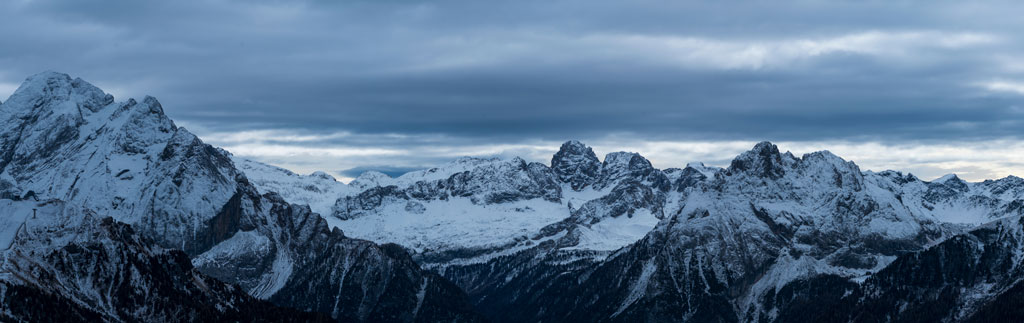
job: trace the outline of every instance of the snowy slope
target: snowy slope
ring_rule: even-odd
[[[940,221],[948,223],[978,225],[1004,217],[1024,214],[1023,204],[1024,198],[1024,180],[1015,176],[1009,176],[1005,178],[974,183],[966,182],[952,173],[930,182],[922,181],[910,174],[904,175],[898,172],[888,171],[875,174],[868,174],[876,180],[879,186],[898,193],[905,199],[907,206],[913,213],[930,214]]]
[[[670,185],[668,178],[637,153],[610,153],[601,164],[591,149],[578,142],[566,142],[552,160],[553,167],[537,163],[528,163],[519,158],[501,159],[463,158],[435,168],[409,173],[397,178],[390,178],[374,173],[365,174],[351,183],[365,190],[358,194],[340,197],[336,202],[331,223],[351,236],[381,242],[399,243],[418,253],[421,260],[432,266],[453,262],[466,263],[492,258],[524,243],[538,243],[560,234],[559,242],[568,250],[609,252],[639,240],[663,217],[660,201],[664,199]],[[633,207],[646,208],[642,216],[633,217]],[[636,202],[622,196],[640,194]],[[612,222],[598,225],[605,218],[614,218]]]
[[[899,255],[932,246],[972,226],[1022,214],[1024,182],[1015,177],[969,184],[952,175],[929,182],[896,172],[862,172],[856,165],[826,151],[797,157],[766,142],[737,157],[727,169],[692,163],[681,169],[657,170],[639,154],[622,152],[608,154],[602,161],[584,144],[570,140],[553,158],[550,166],[525,163],[518,159],[461,159],[449,164],[398,178],[370,172],[353,183],[360,193],[340,196],[328,221],[352,236],[383,242],[395,242],[413,250],[425,265],[438,270],[470,292],[484,310],[523,308],[525,313],[578,315],[581,320],[604,318],[622,319],[650,309],[653,295],[665,295],[665,284],[692,284],[694,277],[733,291],[726,294],[709,294],[697,285],[678,289],[679,296],[700,291],[707,303],[679,311],[695,311],[693,318],[754,321],[778,319],[784,304],[764,301],[766,297],[800,282],[827,276],[858,283],[892,263]],[[569,287],[582,295],[602,294],[602,301],[585,306],[562,304],[564,312],[551,312],[551,303],[522,303],[566,292]],[[602,286],[595,279],[632,287],[608,290],[591,290],[569,282],[573,279],[596,281],[582,286]],[[723,317],[699,308],[718,301],[736,310]],[[501,320],[539,320],[547,316],[508,316]],[[594,305],[612,312],[591,311]],[[565,276],[551,276],[551,272],[565,272]],[[531,297],[511,297],[525,293]]]
[[[693,188],[727,174],[725,169],[692,162],[682,169],[657,170],[638,153],[612,152],[600,162],[593,150],[578,141],[568,141],[552,158],[551,167],[514,159],[461,158],[447,164],[393,178],[377,172],[365,172],[344,190],[324,190],[314,177],[300,176],[281,170],[271,172],[242,166],[258,185],[285,192],[284,197],[314,206],[314,210],[323,210],[327,199],[337,199],[327,221],[350,236],[406,246],[435,265],[456,260],[428,254],[462,250],[478,250],[460,255],[479,258],[481,249],[503,254],[502,246],[516,245],[523,240],[536,242],[564,232],[558,243],[565,250],[610,252],[639,240],[668,214],[693,213],[699,209],[728,207],[745,214],[751,206],[743,202],[754,194],[743,189],[759,183],[740,182],[728,192],[709,195]],[[866,198],[892,212],[877,216],[856,231],[901,238],[921,232],[920,223],[936,222],[975,225],[1020,212],[1021,185],[1011,185],[1015,177],[982,183],[964,183],[953,175],[933,182],[910,180],[895,172],[861,172],[857,167],[825,151],[803,156],[807,160],[797,172],[808,173],[803,182],[780,182],[774,191],[787,196],[763,201],[756,206],[770,213],[787,212],[775,225],[790,226],[812,219],[819,230],[836,230],[847,225],[830,218],[819,219],[821,205],[809,204],[805,201],[833,202],[840,197],[855,203]],[[747,160],[758,156],[739,157],[732,168],[749,168],[772,179],[787,179],[780,168],[768,169]],[[842,195],[820,187],[820,183],[844,186],[843,180],[854,195]],[[787,165],[796,163],[802,158],[780,153],[774,162]],[[323,195],[302,188],[317,188]],[[761,198],[769,192],[759,192],[754,197]]]
[[[463,197],[451,197],[446,200],[420,201],[408,201],[404,203],[390,203],[383,206],[373,214],[348,220],[329,219],[332,225],[342,229],[347,235],[383,243],[396,243],[418,252],[424,252],[462,248],[483,248],[498,247],[507,243],[534,236],[545,225],[561,220],[568,216],[568,210],[564,205],[541,200],[520,201],[487,205],[478,205]]]
[[[326,321],[329,317],[276,307],[253,297],[236,287],[211,278],[194,269],[183,252],[155,247],[128,226],[108,218],[100,218],[57,200],[37,201],[0,200],[0,219],[8,220],[16,218],[22,220],[17,238],[9,249],[3,250],[3,260],[0,275],[0,321],[106,321],[110,322],[159,321],[241,321],[294,319],[309,321]],[[25,216],[34,208],[38,209],[37,217]]]
[[[544,226],[569,216],[569,208],[561,200],[562,185],[554,181],[546,167],[517,158],[507,159],[463,158],[439,167],[408,173],[397,178],[383,178],[380,174],[370,173],[354,180],[352,184],[367,187],[358,194],[337,198],[329,222],[350,236],[381,242],[398,243],[417,252],[436,252],[460,249],[480,249],[497,247],[534,236]]]
[[[640,238],[644,236],[657,225],[660,220],[648,210],[638,210],[632,217],[620,217],[607,219],[589,226],[583,226],[579,228],[578,237],[579,241],[576,245],[566,248],[566,250],[580,250],[613,251],[636,242]]]
[[[148,250],[180,249],[178,263],[191,261],[200,272],[280,305],[318,311],[340,321],[479,321],[458,289],[440,277],[421,270],[402,250],[345,237],[308,208],[291,204],[275,193],[262,194],[235,165],[227,152],[208,145],[167,118],[158,102],[149,96],[141,102],[130,99],[120,103],[85,81],[49,71],[30,77],[0,108],[0,194],[9,199],[34,196],[69,206],[58,220],[61,228],[75,228],[68,223],[86,221],[82,228],[92,228],[86,219],[110,218],[127,223],[145,244],[137,247]],[[27,226],[30,232],[40,232],[39,248],[52,248],[85,242],[68,240]],[[93,260],[103,264],[131,262],[129,250]],[[323,175],[309,177],[326,190],[344,188]],[[7,215],[5,228],[13,227],[23,215],[19,205],[17,214]],[[83,280],[89,271],[68,272],[65,280]],[[58,282],[37,283],[38,288],[58,288]],[[343,266],[353,267],[356,274],[335,271]],[[112,306],[102,311],[123,310],[132,306]],[[75,288],[57,290],[64,297]],[[88,235],[66,235],[66,239],[77,239]],[[422,302],[408,301],[423,293]],[[337,272],[341,275],[323,276],[324,272]],[[269,188],[279,183],[266,181]],[[88,295],[71,299],[91,299]]]
[[[569,250],[577,250],[609,252],[639,240],[663,217],[661,203],[671,185],[669,178],[638,154],[622,152],[608,154],[602,164],[590,148],[571,140],[552,159],[552,167],[515,158],[461,158],[437,167],[408,173],[394,179],[379,172],[366,172],[347,185],[324,181],[314,176],[301,176],[279,168],[237,158],[236,162],[256,186],[264,190],[279,192],[287,200],[311,205],[314,211],[321,212],[332,226],[341,229],[349,236],[385,243],[397,243],[417,253],[417,257],[431,265],[442,265],[450,261],[466,262],[471,259],[487,259],[508,251],[507,247],[547,240],[556,235],[568,235],[559,241]],[[627,202],[621,195],[640,194],[638,202]],[[326,200],[333,204],[331,212],[323,213]],[[632,207],[643,209],[638,217],[632,217]],[[606,217],[615,221],[598,225]],[[698,172],[688,167],[687,172]]]
[[[3,210],[3,216],[0,216],[0,248],[7,249],[13,244],[16,234],[22,230],[26,221],[32,217],[33,209],[41,207],[33,201],[16,201],[8,199],[0,199],[0,210]]]
[[[944,221],[952,221],[938,204],[964,208],[984,207],[985,212],[968,223],[977,223],[1018,215],[1019,188],[1012,178],[981,183],[961,183],[950,177],[943,182],[923,182],[894,172],[881,174],[861,172],[856,165],[825,151],[798,156],[781,152],[771,143],[762,143],[736,158],[726,170],[697,165],[664,172],[672,186],[667,190],[658,189],[659,177],[636,166],[634,172],[642,180],[621,182],[613,192],[585,204],[560,224],[544,228],[550,232],[565,229],[568,233],[552,244],[544,244],[480,263],[463,263],[445,268],[445,275],[468,290],[483,310],[493,313],[509,308],[521,309],[518,315],[493,315],[498,321],[631,321],[638,317],[656,321],[771,321],[779,318],[781,308],[789,304],[772,300],[779,291],[805,280],[830,277],[855,283],[885,268],[900,255],[939,243],[961,231]],[[607,224],[621,232],[648,217],[650,213],[663,215],[640,241],[603,257],[579,258],[566,253],[573,249],[601,249],[597,242],[615,241],[614,235],[598,231]],[[628,218],[620,214],[632,214],[638,221],[614,222]],[[613,175],[623,171],[606,171]]]
[[[244,173],[251,183],[261,192],[275,192],[279,194],[286,200],[292,203],[309,205],[313,212],[321,214],[330,214],[335,200],[339,197],[358,193],[357,189],[338,181],[333,177],[323,172],[315,172],[309,175],[296,174],[288,170],[244,158],[231,156],[235,166]]]
[[[766,142],[736,157],[726,169],[692,163],[681,169],[656,170],[640,153],[612,152],[600,160],[592,149],[575,140],[564,143],[548,165],[512,158],[466,158],[394,178],[370,171],[346,186],[323,173],[302,175],[238,157],[208,145],[168,119],[156,99],[117,101],[88,83],[56,72],[32,76],[0,108],[0,246],[6,247],[0,281],[0,318],[7,319],[21,306],[12,295],[31,295],[75,312],[69,319],[160,320],[175,311],[217,311],[226,321],[265,305],[238,291],[281,305],[321,312],[338,321],[479,321],[462,288],[476,306],[498,321],[799,321],[802,307],[841,305],[898,317],[908,309],[951,308],[935,318],[961,321],[977,313],[995,313],[1016,302],[1021,279],[1020,216],[1024,215],[1024,180],[1015,176],[971,184],[951,175],[928,182],[900,172],[862,172],[856,165],[826,151],[796,156]],[[186,304],[160,304],[159,297],[178,298],[205,294]],[[931,274],[957,278],[935,280],[919,279]],[[38,218],[29,217],[32,207],[41,210]],[[938,290],[953,298],[933,298]],[[422,270],[417,262],[442,274]],[[158,298],[146,297],[150,287]]]
[[[0,178],[12,178],[22,192],[33,192],[40,197],[60,199],[133,225],[140,231],[148,232],[164,246],[184,248],[189,237],[204,229],[204,225],[235,192],[235,178],[240,175],[227,159],[184,129],[176,127],[163,113],[162,106],[153,97],[146,97],[141,103],[132,99],[122,102],[114,102],[114,98],[80,79],[72,79],[64,74],[49,72],[32,76],[6,101],[0,114],[0,147],[5,153],[0,156]]]

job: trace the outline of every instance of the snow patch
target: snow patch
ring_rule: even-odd
[[[279,194],[290,203],[308,205],[312,211],[323,216],[329,215],[336,199],[342,196],[356,194],[360,191],[356,188],[337,181],[328,174],[321,172],[315,172],[310,175],[300,175],[282,168],[239,157],[232,156],[233,161],[238,169],[242,171],[254,186],[262,193],[275,192]]]
[[[634,285],[632,287],[628,296],[612,316],[613,317],[617,316],[631,305],[644,296],[651,277],[657,269],[653,258],[649,258],[645,263],[641,273]]]
[[[0,201],[0,248],[9,249],[18,233],[24,225],[26,220],[32,216],[33,211],[32,209],[37,207],[36,203],[25,201],[16,201],[4,199]]]
[[[342,230],[347,236],[369,240],[381,243],[396,243],[419,252],[457,248],[490,247],[501,246],[517,239],[534,235],[544,226],[561,220],[569,216],[568,210],[558,203],[537,199],[497,204],[482,205],[474,204],[469,198],[453,197],[447,200],[419,201],[422,206],[415,213],[406,211],[406,203],[395,203],[384,205],[379,212],[348,220],[342,220],[332,217],[327,217],[329,224]]]
[[[602,219],[602,221],[589,226],[579,226],[579,242],[576,246],[565,249],[570,250],[581,250],[612,251],[634,243],[642,238],[660,222],[648,209],[638,209],[631,218],[625,215]]]

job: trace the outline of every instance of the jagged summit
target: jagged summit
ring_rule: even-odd
[[[132,99],[115,104],[113,96],[79,78],[72,79],[69,75],[55,72],[44,72],[28,78],[11,96],[0,111],[0,171],[20,181],[23,186],[37,186],[26,180],[38,181],[38,186],[30,189],[38,193],[46,192],[58,198],[69,198],[60,195],[67,188],[75,188],[74,177],[68,176],[80,172],[56,173],[56,164],[63,164],[79,168],[99,166],[85,163],[95,153],[110,158],[115,152],[133,155],[148,153],[161,148],[153,146],[168,139],[173,133],[186,131],[177,128],[165,115],[161,105],[155,98],[147,96],[140,103]],[[123,167],[111,172],[119,172],[130,167]],[[135,177],[128,171],[122,176]]]
[[[808,153],[798,158],[788,151],[784,153],[780,152],[777,146],[769,142],[765,141],[757,144],[750,150],[742,153],[734,159],[726,170],[726,175],[747,174],[757,177],[773,180],[778,180],[795,171],[802,174],[821,173],[833,174],[837,177],[835,181],[842,183],[841,177],[857,180],[861,176],[862,170],[852,161],[848,161],[826,150]]]
[[[632,178],[640,180],[646,179],[650,175],[657,171],[649,161],[638,153],[630,152],[613,152],[606,155],[601,167],[600,175],[595,185],[596,188],[601,188],[608,187],[625,178]],[[665,177],[662,173],[660,176]],[[667,183],[667,176],[665,180]]]
[[[41,112],[40,109],[48,108],[52,109],[56,108],[73,109],[78,113],[85,114],[97,112],[101,109],[114,103],[115,99],[113,95],[106,93],[101,89],[80,78],[73,78],[68,74],[51,71],[46,71],[28,77],[11,95],[3,106],[10,109],[21,108],[18,112],[28,112],[32,111]],[[163,107],[155,97],[147,95],[142,100],[142,105],[148,108],[151,113],[164,115]],[[129,98],[120,105],[123,106],[134,106],[140,103],[133,98]]]
[[[591,148],[578,140],[568,140],[560,146],[560,151],[567,150],[573,150],[577,151],[582,152],[586,150],[590,150]]]
[[[68,74],[47,71],[28,77],[6,102],[4,106],[9,109],[19,107],[30,111],[45,107],[84,108],[90,112],[94,112],[107,105],[114,102],[114,97],[80,78],[72,79]],[[49,102],[70,102],[78,103],[74,105],[68,105],[62,106],[45,104]]]
[[[60,292],[72,291],[76,304],[103,311],[136,311],[108,321],[150,321],[137,317],[148,308],[169,308],[167,302],[177,302],[184,297],[165,298],[144,289],[161,285],[147,284],[146,279],[174,279],[166,268],[143,266],[154,272],[122,271],[119,262],[146,259],[134,257],[136,252],[93,252],[91,247],[68,246],[72,256],[46,256],[64,249],[68,240],[54,239],[56,233],[81,227],[64,225],[84,214],[113,218],[130,226],[141,237],[136,244],[183,251],[170,263],[187,266],[226,283],[234,289],[284,306],[326,313],[340,321],[474,321],[474,315],[456,287],[419,267],[405,255],[367,241],[349,239],[338,230],[332,230],[319,214],[311,212],[309,207],[291,204],[276,194],[260,192],[224,150],[206,144],[167,118],[160,103],[153,97],[115,102],[113,97],[86,82],[60,73],[47,72],[30,77],[0,109],[0,198],[12,201],[23,192],[31,192],[41,201],[59,201],[64,206],[60,220],[24,227],[40,232],[16,237],[34,244],[31,250],[14,250],[16,254],[29,255],[28,262],[43,267],[13,276],[60,278],[56,281],[38,280],[41,290]],[[300,182],[299,190],[342,194],[345,185],[318,175],[290,178],[289,173],[279,171],[278,187]],[[112,269],[99,280],[156,297],[144,298],[104,288],[61,287],[64,282],[76,284],[93,278],[98,269]],[[66,279],[54,273],[70,266],[58,262],[70,259],[83,269],[67,273]],[[24,208],[14,211],[0,206],[0,217],[25,216]],[[163,281],[168,287],[196,297],[185,284]],[[102,307],[105,302],[143,302],[114,309]],[[91,231],[71,236],[94,237]],[[222,302],[240,304],[237,300],[218,298]],[[0,275],[0,286],[11,276]],[[200,289],[215,287],[204,282]],[[197,278],[189,273],[187,282]],[[7,293],[0,300],[11,299]]]
[[[777,146],[768,141],[764,141],[757,144],[750,150],[736,157],[731,163],[727,170],[732,173],[746,172],[761,177],[776,179],[782,177],[785,173],[785,165],[792,163],[792,155],[788,152],[784,155],[780,153]]]
[[[580,190],[584,188],[595,180],[598,174],[601,164],[596,155],[591,148],[578,141],[571,140],[562,144],[559,150],[552,158],[551,163],[551,167],[555,174],[564,182],[569,182],[573,190]]]
[[[591,148],[578,141],[564,142],[548,166],[522,159],[466,158],[393,178],[369,171],[347,186],[324,173],[303,175],[235,157],[174,126],[155,98],[119,102],[84,81],[55,72],[32,77],[0,109],[0,194],[24,219],[40,201],[14,200],[30,192],[68,204],[67,210],[40,213],[66,219],[87,213],[108,216],[130,225],[140,238],[125,241],[141,246],[185,250],[171,260],[280,305],[328,313],[338,321],[450,321],[451,317],[473,318],[472,309],[456,286],[419,266],[427,266],[471,293],[472,301],[498,321],[625,321],[637,318],[664,321],[796,321],[785,313],[793,300],[824,308],[832,304],[815,302],[821,294],[800,289],[805,281],[824,281],[824,292],[857,295],[859,287],[843,288],[877,274],[906,253],[924,250],[967,227],[1003,218],[1004,235],[988,244],[995,248],[1020,241],[1018,217],[1024,213],[1024,180],[1016,177],[970,184],[954,177],[928,182],[897,172],[863,172],[853,163],[824,150],[797,157],[766,141],[737,156],[727,170],[691,162],[684,168],[659,170],[637,152],[612,152],[601,162]],[[44,263],[36,272],[60,278],[59,285],[42,281],[40,287],[72,293],[84,289],[70,284],[93,281],[125,286],[160,278],[165,269],[137,279],[112,266],[98,266],[109,259],[78,260],[88,246],[62,250],[52,231],[87,240],[97,231],[84,225],[46,226],[26,225],[31,234],[17,236],[16,251],[24,264]],[[84,291],[77,298],[86,305],[127,294]],[[915,267],[910,276],[932,267],[947,270],[983,257],[959,258],[955,261]],[[111,261],[131,260],[130,254],[108,252]],[[1019,272],[992,268],[1008,273],[1006,282],[1019,282]],[[974,242],[952,250],[979,250]],[[8,221],[7,230],[16,233],[18,221]],[[1016,247],[1009,263],[1021,264]],[[57,250],[60,257],[33,256]],[[111,236],[102,238],[116,247],[120,241]],[[986,242],[996,234],[976,237]]]
[[[952,180],[959,181],[963,181],[956,174],[952,173],[941,176],[930,182],[939,183],[944,183]]]

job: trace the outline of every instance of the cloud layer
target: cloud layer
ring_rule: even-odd
[[[809,2],[724,4],[715,2],[517,1],[504,2],[254,1],[144,2],[28,1],[0,2],[0,98],[5,98],[26,76],[48,69],[77,75],[120,97],[152,95],[160,99],[170,116],[207,139],[236,153],[303,171],[318,169],[350,173],[374,167],[395,172],[438,163],[458,155],[527,154],[538,160],[565,139],[581,139],[600,148],[638,150],[666,168],[694,160],[725,161],[758,140],[773,140],[796,151],[825,148],[874,168],[920,168],[923,173],[958,172],[975,179],[1024,173],[1017,162],[1024,117],[1024,54],[1020,3]]]
[[[362,146],[349,135],[325,135],[322,141],[269,140],[261,136],[242,141],[219,140],[227,136],[215,133],[208,136],[207,142],[223,147],[237,155],[256,159],[304,173],[327,169],[344,181],[350,180],[364,171],[373,170],[396,176],[408,171],[436,166],[463,156],[511,158],[517,156],[530,161],[548,163],[560,145],[558,141],[525,140],[510,144],[494,144],[460,140],[456,138],[407,139],[372,144],[372,147]],[[797,155],[823,150],[828,150],[848,160],[854,161],[865,171],[880,171],[893,169],[912,173],[927,181],[953,172],[967,180],[975,181],[1000,178],[1024,171],[1024,142],[1013,140],[997,140],[968,142],[956,141],[947,142],[913,141],[898,143],[806,140],[774,142],[784,151],[790,151]],[[627,135],[613,135],[586,141],[602,159],[604,154],[620,151],[640,152],[659,168],[682,167],[689,163],[700,162],[713,166],[727,167],[732,159],[755,145],[755,141],[733,140],[671,141],[647,140]]]

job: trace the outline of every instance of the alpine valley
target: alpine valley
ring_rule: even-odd
[[[30,76],[0,108],[0,321],[177,322],[181,321],[496,322],[981,322],[1024,321],[1024,179],[1013,177],[969,183],[952,174],[930,182],[896,171],[871,172],[826,151],[796,156],[764,141],[736,157],[726,169],[693,162],[684,168],[657,169],[639,153],[612,152],[599,159],[592,149],[577,141],[565,142],[547,165],[518,158],[467,158],[394,177],[368,171],[346,185],[321,171],[307,176],[239,157],[209,145],[168,118],[156,98],[119,101],[85,81],[52,71]]]

